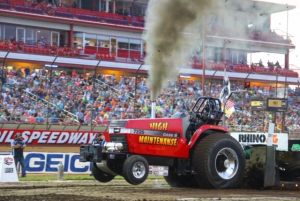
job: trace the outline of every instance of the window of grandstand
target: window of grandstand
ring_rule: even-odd
[[[79,49],[83,49],[83,33],[78,33],[78,32],[74,34],[74,41],[73,39],[74,43],[74,47]]]
[[[208,49],[207,47],[206,54],[206,59],[209,61],[217,62],[218,54],[217,56],[218,52],[216,50],[218,49],[216,48],[209,47]],[[221,56],[220,54],[219,56]]]
[[[96,0],[90,0],[86,1],[80,1],[78,2],[82,4],[80,5],[82,9],[94,10],[98,10],[99,6],[99,2],[98,0],[94,1]]]
[[[97,53],[97,35],[95,34],[85,34],[85,53],[88,54],[93,54]]]
[[[98,47],[103,48],[109,48],[110,46],[110,40],[109,36],[99,35],[97,36],[98,46]]]
[[[50,45],[55,46],[59,46],[65,43],[61,36],[66,36],[67,32],[60,32],[52,30],[43,29],[39,29],[31,27],[23,27],[14,25],[0,24],[0,40],[9,40],[12,42],[19,42],[24,43],[27,45],[37,45],[41,47],[44,47]]]
[[[62,6],[67,7],[78,7],[76,6],[80,4],[77,4],[82,1],[79,0],[61,0],[59,1]],[[56,6],[58,1],[54,0],[50,0],[48,1],[53,3],[51,4],[56,4]],[[89,2],[91,1],[86,1]]]
[[[46,46],[50,45],[50,39],[51,41],[50,37],[51,37],[50,31],[44,30],[38,30],[37,33],[37,42],[38,46],[42,47],[46,47]]]
[[[121,49],[128,50],[129,48],[129,39],[127,38],[118,38],[118,48]]]
[[[25,29],[20,27],[17,27],[16,32],[17,30],[16,37],[16,41],[19,42],[23,42],[24,44],[25,40]]]
[[[3,30],[4,34],[3,39],[6,40],[15,40],[16,32],[16,27],[12,25],[5,25],[3,26],[4,30],[4,32]]]
[[[136,39],[129,39],[130,46],[130,50],[140,51],[141,49],[141,42],[143,41]]]
[[[140,16],[144,16],[145,14],[146,6],[147,5],[140,2],[135,1],[131,2],[121,1],[116,1],[116,13],[123,15]]]
[[[59,46],[60,45],[59,40],[60,42],[60,37],[59,32],[56,32],[52,31],[51,34],[51,45],[54,46]]]
[[[131,2],[119,1],[121,2],[116,2],[116,13],[123,15],[130,15],[131,8],[132,2]]]
[[[31,28],[27,28],[25,34],[25,43],[29,45],[35,45],[36,43],[36,30]]]
[[[128,58],[135,58],[137,59],[141,57],[141,45],[142,41],[137,39],[119,38],[118,39],[118,55],[119,57]]]

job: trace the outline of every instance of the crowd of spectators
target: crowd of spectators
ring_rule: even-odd
[[[97,125],[106,124],[113,119],[149,118],[151,114],[151,103],[149,89],[147,86],[147,81],[145,77],[138,77],[107,75],[98,74],[95,78],[90,74],[79,74],[75,71],[70,72],[54,70],[50,76],[50,71],[44,69],[32,71],[27,70],[13,70],[6,72],[4,77],[0,100],[0,122],[30,123],[39,124],[59,124],[70,125],[68,124]],[[236,94],[232,96],[232,100],[235,104],[235,111],[231,116],[227,116],[224,120],[225,124],[235,130],[265,131],[269,122],[272,118],[271,114],[259,111],[251,111],[250,100],[254,98],[275,97],[275,88],[252,87],[245,92]],[[179,79],[175,82],[168,82],[168,84],[156,100],[156,117],[169,117],[178,112],[187,112],[195,100],[203,94],[203,90],[200,81],[185,79]],[[288,99],[289,105],[285,120],[285,128],[290,132],[298,131],[300,127],[298,123],[300,118],[300,104],[297,102],[299,94],[289,88],[288,93]],[[205,89],[206,94],[214,97],[218,97],[223,86],[222,81],[214,81],[208,80]],[[232,90],[237,91],[244,88],[244,83],[235,81],[231,84]],[[278,112],[276,120],[279,130],[282,126],[282,115]]]

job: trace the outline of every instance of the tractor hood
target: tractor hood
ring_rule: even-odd
[[[154,131],[159,131],[167,133],[178,133],[176,134],[182,133],[183,128],[182,119],[180,118],[159,118],[157,119],[138,119],[120,120],[116,120],[111,122],[109,127],[112,129],[124,128],[129,129],[143,130]]]

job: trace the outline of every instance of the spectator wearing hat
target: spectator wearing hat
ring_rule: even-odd
[[[106,141],[105,142],[105,137],[103,133],[98,133],[95,139],[92,141],[92,145],[97,146],[101,146],[103,147]],[[94,164],[92,161],[90,165],[91,167],[92,170],[94,165]],[[92,176],[92,173],[89,175]]]
[[[19,162],[20,165],[22,170],[22,172],[21,176],[24,177],[26,176],[25,165],[24,156],[23,151],[24,153],[24,147],[25,149],[26,145],[22,137],[22,134],[17,132],[14,138],[11,142],[11,144],[12,152],[14,157],[16,168]]]

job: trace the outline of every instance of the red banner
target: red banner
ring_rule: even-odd
[[[48,130],[50,131],[40,130],[22,130],[4,129],[0,129],[0,145],[8,145],[14,137],[17,132],[21,133],[24,141],[25,141],[27,145],[37,145],[41,144],[46,145],[69,145],[90,144],[96,136],[98,132],[78,131],[54,131]]]

